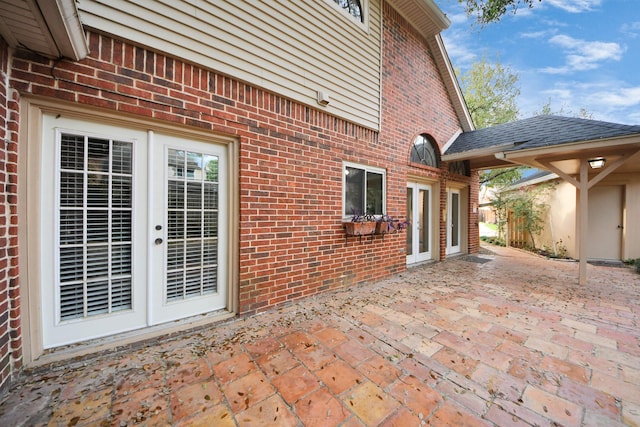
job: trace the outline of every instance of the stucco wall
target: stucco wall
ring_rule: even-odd
[[[548,220],[548,227],[546,227],[542,235],[540,247],[549,247],[556,251],[560,250],[564,247],[569,257],[576,257],[577,251],[575,236],[576,225],[575,220],[576,190],[574,186],[564,181],[559,181],[554,191],[550,193],[550,197],[548,202],[549,208],[547,216]]]
[[[568,257],[578,258],[578,243],[576,237],[576,190],[574,186],[562,180],[556,180],[555,190],[550,192],[547,198],[541,202],[549,206],[545,221],[545,227],[537,239],[537,247],[542,248],[548,247],[557,250],[562,244],[566,248]],[[640,258],[640,226],[638,226],[638,218],[640,218],[640,174],[619,174],[613,173],[598,184],[598,187],[611,186],[619,186],[623,188],[623,223],[621,255],[623,259],[633,259]],[[608,214],[606,205],[602,210],[603,214]]]

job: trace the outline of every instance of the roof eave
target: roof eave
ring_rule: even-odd
[[[84,32],[77,10],[75,0],[21,0],[12,8],[1,8],[0,13],[0,34],[12,48],[21,47],[51,58],[65,57],[76,61],[85,58],[89,52],[88,44]],[[23,31],[26,27],[30,31]]]
[[[452,65],[441,37],[440,33],[449,27],[451,22],[433,0],[388,0],[390,5],[419,32],[426,39],[433,54],[437,66],[440,72],[447,90],[450,95],[452,104],[463,131],[470,131],[475,129]]]
[[[530,157],[541,157],[559,155],[565,153],[571,153],[578,150],[582,151],[596,149],[610,149],[628,145],[640,144],[640,134],[634,134],[632,135],[604,138],[593,140],[579,141],[543,147],[526,148],[511,150],[502,150],[495,153],[496,157],[500,159],[513,160]]]
[[[58,48],[60,56],[72,59],[76,61],[83,59],[89,54],[88,44],[85,35],[78,13],[75,0],[57,0],[53,2],[46,0],[36,0],[49,29],[50,33]]]
[[[508,143],[475,149],[465,151],[457,153],[449,154],[444,153],[441,157],[442,161],[447,161],[468,160],[477,157],[489,155],[493,155],[499,153],[507,151],[506,149],[511,148],[515,146],[515,143]]]
[[[389,4],[425,37],[431,37],[439,33],[450,26],[450,21],[433,0],[389,0]]]
[[[428,42],[434,55],[436,64],[440,71],[446,88],[451,97],[451,102],[462,127],[463,131],[468,132],[474,130],[473,122],[452,64],[449,57],[440,34],[437,34],[429,39]]]

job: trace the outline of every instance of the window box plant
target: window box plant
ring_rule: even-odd
[[[376,229],[375,234],[380,235],[395,233],[405,229],[409,223],[407,220],[402,221],[398,219],[395,219],[387,215],[382,215],[376,222]]]
[[[405,229],[408,224],[408,221],[402,221],[398,219],[395,219],[387,215],[376,216],[367,214],[368,215],[353,214],[350,222],[345,223],[344,226],[347,236],[351,236],[382,235],[394,233]]]

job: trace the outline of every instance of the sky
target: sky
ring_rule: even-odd
[[[436,0],[436,4],[444,11],[451,23],[450,27],[442,32],[445,46],[454,68],[464,71],[484,56],[489,63],[499,63],[517,75],[521,93],[517,101],[521,118],[529,118],[550,102],[551,112],[569,116],[578,116],[584,108],[592,119],[635,125],[640,124],[640,0],[543,0],[535,3],[534,7],[520,6],[514,15],[510,10],[499,22],[481,26],[475,22],[475,17],[466,17],[463,5],[456,0]]]

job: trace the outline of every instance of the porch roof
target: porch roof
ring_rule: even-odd
[[[553,172],[567,182],[575,186],[578,192],[578,207],[576,211],[577,234],[579,262],[579,284],[586,284],[586,274],[588,230],[588,194],[590,189],[612,173],[640,173],[640,126],[550,115],[541,115],[530,118],[461,134],[451,145],[442,157],[443,161],[469,160],[472,169],[486,169],[514,165],[525,165]],[[590,168],[591,160],[597,158],[605,161],[597,168]]]
[[[558,161],[588,156],[616,156],[640,145],[640,125],[629,125],[577,118],[549,115],[540,115],[534,117],[463,133],[459,135],[442,156],[443,161],[470,160],[472,170],[510,166],[515,162],[543,169],[548,169],[536,159],[543,158],[557,159],[551,161]],[[567,173],[573,174],[578,172],[575,162],[566,162],[560,167]]]

